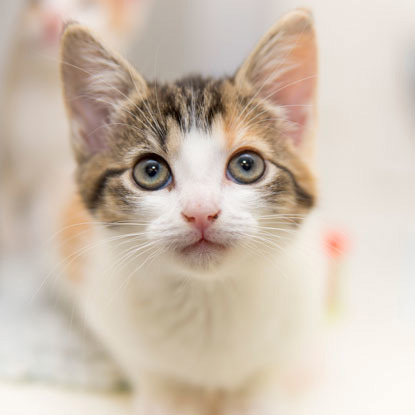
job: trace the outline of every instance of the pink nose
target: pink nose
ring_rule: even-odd
[[[220,214],[220,210],[214,209],[204,209],[200,208],[198,209],[187,209],[181,212],[183,217],[184,217],[185,221],[191,224],[202,232],[210,226],[210,225],[217,220]]]

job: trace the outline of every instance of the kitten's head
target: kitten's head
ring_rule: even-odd
[[[105,48],[84,28],[75,24],[66,28],[62,43],[64,93],[70,117],[73,146],[78,164],[78,185],[85,204],[97,219],[109,224],[122,222],[141,224],[145,241],[168,252],[175,260],[192,267],[204,267],[218,265],[232,252],[273,244],[283,246],[315,203],[315,186],[310,166],[314,118],[314,104],[317,66],[315,36],[311,16],[307,11],[300,10],[287,15],[270,30],[233,77],[218,80],[188,77],[174,83],[160,84],[147,82],[122,58]]]

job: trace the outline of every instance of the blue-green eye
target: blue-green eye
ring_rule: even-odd
[[[261,156],[254,152],[250,151],[245,151],[234,156],[230,161],[228,165],[227,171],[228,177],[237,183],[242,184],[250,184],[255,182],[261,178],[265,170],[265,163]]]
[[[150,154],[140,159],[135,166],[133,170],[133,177],[136,183],[145,190],[158,190],[164,188],[171,182],[172,178],[168,164],[160,157],[154,154]]]

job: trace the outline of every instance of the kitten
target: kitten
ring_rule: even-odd
[[[193,76],[166,85],[146,81],[125,60],[102,45],[82,26],[73,23],[65,29],[62,41],[62,77],[72,134],[72,143],[77,163],[77,181],[79,196],[75,195],[64,214],[62,252],[69,264],[67,280],[85,318],[118,361],[137,393],[137,415],[178,414],[263,415],[277,413],[278,393],[284,375],[306,358],[322,316],[325,267],[313,208],[316,203],[316,185],[312,170],[317,63],[315,34],[311,14],[304,10],[297,10],[284,17],[267,33],[233,77],[218,80]]]
[[[104,38],[107,43],[119,48],[127,48],[143,23],[150,0],[26,0],[22,9],[7,70],[6,91],[0,103],[2,121],[1,159],[0,175],[2,179],[2,189],[7,195],[0,217],[0,225],[2,229],[0,244],[10,249],[29,249],[38,243],[43,238],[41,230],[47,225],[40,220],[54,203],[50,199],[51,178],[67,169],[70,162],[66,138],[67,124],[64,107],[62,103],[58,64],[59,43],[64,20],[75,19],[91,27]]]

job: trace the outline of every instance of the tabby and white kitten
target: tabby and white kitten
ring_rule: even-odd
[[[265,36],[234,76],[217,80],[191,76],[169,84],[148,83],[126,61],[103,46],[82,26],[73,23],[66,28],[62,42],[62,74],[65,98],[72,130],[72,143],[77,162],[77,181],[80,199],[75,198],[64,215],[65,227],[62,249],[70,265],[68,279],[81,309],[90,325],[119,362],[137,392],[137,414],[195,415],[216,413],[222,415],[254,415],[275,414],[282,377],[306,356],[322,315],[324,276],[324,264],[315,218],[311,213],[316,202],[315,182],[311,167],[317,63],[315,34],[310,12],[298,9],[284,17]],[[83,228],[78,237],[72,232],[78,225]]]

